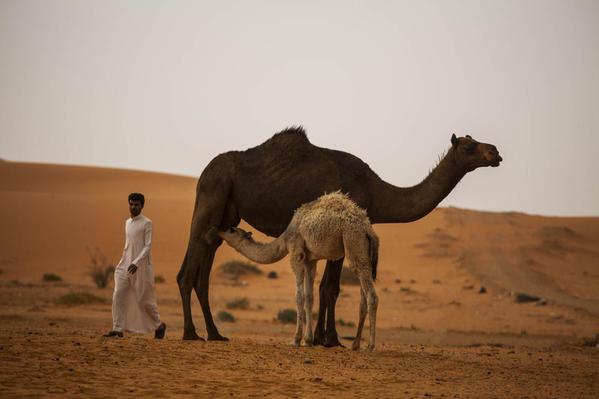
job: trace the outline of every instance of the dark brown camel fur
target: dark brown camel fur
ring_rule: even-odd
[[[365,208],[372,223],[406,223],[420,219],[433,210],[451,191],[466,173],[485,166],[498,166],[502,159],[494,145],[478,142],[468,136],[458,138],[452,134],[451,146],[445,155],[422,182],[412,187],[397,187],[383,181],[362,161],[350,153],[318,147],[310,143],[302,127],[285,129],[260,145],[243,151],[233,151],[221,154],[214,158],[203,171],[197,184],[196,197],[187,252],[177,277],[184,313],[184,339],[200,339],[196,333],[191,311],[191,291],[195,290],[202,308],[209,340],[228,340],[219,333],[212,316],[209,303],[209,278],[215,253],[222,241],[216,232],[237,226],[242,219],[258,230],[270,236],[277,237],[284,232],[296,209],[303,204],[314,200],[324,193],[340,190],[349,195],[361,208]],[[343,259],[327,262],[320,287],[319,315],[314,336],[314,343],[329,346],[340,345],[335,327],[335,306],[339,291],[340,276]]]

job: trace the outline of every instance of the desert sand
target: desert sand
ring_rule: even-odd
[[[374,226],[381,239],[379,274],[376,286],[380,298],[376,352],[352,352],[349,348],[291,347],[294,324],[285,324],[275,319],[280,310],[295,307],[293,275],[286,260],[260,267],[264,274],[231,278],[220,271],[222,263],[243,258],[225,245],[218,250],[211,277],[210,301],[214,315],[225,309],[235,317],[235,322],[216,321],[220,330],[231,342],[182,342],[183,321],[176,276],[186,248],[197,179],[191,177],[104,168],[0,162],[0,393],[2,397],[28,396],[111,397],[118,396],[317,397],[489,397],[570,398],[599,397],[599,351],[596,336],[599,332],[599,217],[548,217],[515,213],[494,213],[442,207],[415,223]],[[90,251],[101,251],[109,262],[116,263],[122,251],[128,192],[142,191],[148,199],[143,213],[154,221],[154,271],[166,281],[156,285],[159,308],[168,328],[166,340],[156,341],[150,335],[108,339],[100,336],[111,328],[111,286],[97,289],[88,274]],[[356,323],[360,293],[355,285],[343,285],[336,318]],[[89,292],[106,302],[83,305],[58,305],[59,298],[70,292]],[[205,336],[202,313],[196,299],[192,308],[198,333]],[[247,297],[248,309],[227,309],[228,302]],[[517,293],[539,296],[543,301],[517,303]],[[337,324],[341,336],[352,336],[356,327]],[[60,282],[42,282],[45,272],[61,276]],[[266,278],[269,271],[277,271],[278,279]],[[256,239],[268,239],[254,231]],[[319,263],[319,275],[325,264]]]

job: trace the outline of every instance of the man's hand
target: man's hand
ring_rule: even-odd
[[[131,264],[128,268],[128,273],[131,274],[135,274],[137,270],[138,267],[134,264]]]

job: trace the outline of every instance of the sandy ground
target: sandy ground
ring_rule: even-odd
[[[226,309],[227,302],[244,297],[249,300],[249,310],[227,310],[237,318],[235,323],[216,322],[230,343],[183,342],[181,306],[175,277],[185,250],[195,191],[195,179],[170,175],[96,168],[2,162],[0,166],[0,301],[0,393],[1,397],[54,395],[85,397],[202,395],[227,396],[265,396],[488,397],[599,397],[599,349],[587,344],[599,331],[599,218],[555,218],[512,213],[487,213],[452,208],[436,210],[418,223],[375,226],[382,240],[377,288],[380,297],[377,350],[373,353],[336,349],[290,347],[294,326],[275,321],[278,310],[294,307],[292,274],[286,260],[260,269],[279,273],[277,280],[255,275],[232,280],[218,271],[222,263],[240,257],[224,245],[219,249],[214,265],[210,295],[213,314]],[[131,191],[143,191],[149,199],[144,213],[155,222],[155,242],[153,253],[156,273],[167,281],[156,286],[160,312],[169,327],[165,341],[154,341],[151,336],[127,336],[122,339],[105,339],[100,336],[111,327],[110,300],[112,287],[96,289],[88,275],[89,255],[86,248],[101,250],[113,263],[119,259],[123,243],[123,224],[127,214],[126,195]],[[356,322],[360,295],[356,287],[343,285],[336,318]],[[104,304],[69,306],[56,304],[57,299],[71,291],[93,293],[107,300]],[[515,303],[513,292],[522,292],[547,298],[547,305]],[[200,335],[205,335],[201,310],[194,298],[194,319]],[[63,282],[43,283],[41,275],[52,272],[62,276]],[[352,336],[356,328],[338,325],[341,336]]]

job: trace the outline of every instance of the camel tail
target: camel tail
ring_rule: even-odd
[[[379,246],[379,239],[377,235],[373,232],[368,232],[367,237],[369,241],[369,252],[371,271],[373,281],[376,281],[377,273],[378,260]]]

